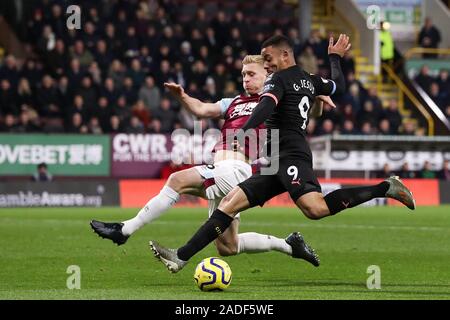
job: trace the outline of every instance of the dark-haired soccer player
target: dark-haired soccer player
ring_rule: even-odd
[[[226,230],[237,213],[254,206],[260,205],[277,195],[287,191],[300,210],[310,219],[318,219],[335,214],[345,209],[353,207],[377,197],[387,197],[396,199],[411,209],[415,209],[415,202],[411,193],[397,177],[391,177],[377,185],[335,190],[324,197],[321,192],[321,187],[313,171],[312,164],[312,154],[304,135],[308,120],[308,113],[312,100],[318,95],[328,95],[345,92],[345,83],[340,64],[340,60],[351,47],[348,36],[341,34],[337,42],[331,37],[328,50],[331,68],[331,79],[327,80],[315,75],[309,74],[296,65],[291,41],[285,36],[274,36],[263,43],[261,54],[264,59],[264,66],[271,75],[266,82],[264,90],[257,107],[242,129],[254,128],[266,120],[266,128],[279,130],[279,141],[272,141],[268,137],[268,143],[279,143],[279,171],[273,175],[264,175],[257,173],[233,189],[221,202],[209,219],[186,244],[178,249],[166,249],[154,241],[150,241],[150,245],[155,254],[171,272],[177,272],[182,269],[189,259]]]
[[[247,55],[242,62],[243,85],[245,93],[232,98],[225,98],[215,103],[205,103],[188,95],[180,85],[173,83],[165,83],[166,87],[180,102],[184,108],[199,118],[223,118],[222,136],[214,148],[214,165],[202,165],[180,171],[172,174],[158,195],[149,200],[147,204],[131,219],[121,222],[105,222],[92,220],[90,224],[92,228],[100,237],[109,239],[118,245],[125,244],[130,236],[147,224],[158,218],[176,204],[182,194],[190,194],[203,197],[208,200],[210,216],[216,210],[222,198],[241,182],[249,178],[252,174],[252,169],[250,163],[257,156],[247,144],[242,150],[234,150],[233,146],[228,145],[227,135],[232,135],[244,125],[252,113],[257,104],[265,82],[267,74],[262,56],[258,55]],[[319,266],[319,260],[313,249],[305,242],[302,236],[297,232],[292,233],[285,239],[278,238],[272,235],[261,234],[254,232],[238,233],[239,223],[239,218],[237,215],[229,228],[216,239],[215,243],[219,254],[223,256],[235,255],[242,253],[255,253],[273,251],[278,251],[296,258],[307,260],[315,266]],[[320,108],[322,101],[332,104],[330,97],[318,97],[316,108]],[[265,127],[261,125],[256,128],[255,136],[258,136],[258,130]]]

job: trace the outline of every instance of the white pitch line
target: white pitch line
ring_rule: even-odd
[[[241,221],[241,225],[246,226],[259,226],[268,227],[276,225],[276,226],[291,227],[294,225],[297,227],[308,228],[315,228],[334,229],[338,228],[343,229],[368,229],[397,230],[427,231],[437,231],[450,232],[450,228],[437,227],[417,226],[396,226],[376,225],[344,224],[306,224],[302,223],[296,224],[275,222],[277,223],[259,222],[249,222]],[[169,224],[198,225],[198,222],[178,221],[155,221],[151,224]]]

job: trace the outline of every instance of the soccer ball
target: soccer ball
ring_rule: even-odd
[[[194,276],[195,281],[200,290],[205,291],[222,291],[227,288],[230,284],[232,277],[232,272],[228,264],[224,261],[218,258],[214,257],[210,257],[203,260],[197,265]]]

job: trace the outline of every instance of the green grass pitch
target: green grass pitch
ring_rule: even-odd
[[[137,211],[114,208],[88,209],[0,209],[0,299],[256,299],[450,299],[450,206],[419,208],[414,212],[402,207],[355,208],[332,217],[316,221],[308,220],[295,209],[257,208],[242,214],[241,232],[253,231],[283,237],[299,229],[321,257],[321,265],[318,269],[303,261],[276,252],[225,257],[233,272],[233,280],[228,291],[206,293],[199,291],[194,283],[193,274],[196,264],[203,258],[217,255],[213,244],[195,256],[179,274],[171,274],[152,256],[147,241],[154,239],[167,246],[174,247],[184,244],[197,229],[206,217],[206,209],[174,209],[158,220],[137,232],[125,245],[118,247],[108,240],[101,239],[90,230],[89,221],[93,218],[106,221],[120,221],[134,216]],[[81,269],[81,290],[70,290],[66,288],[67,267],[75,264]],[[372,265],[380,266],[381,273],[381,289],[370,290],[365,286],[369,275],[367,268]]]

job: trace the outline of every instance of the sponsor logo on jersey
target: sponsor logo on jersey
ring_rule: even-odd
[[[257,104],[257,102],[248,102],[250,103],[245,103],[236,105],[233,110],[229,117],[231,119],[242,116],[246,116],[251,115],[253,111]]]

